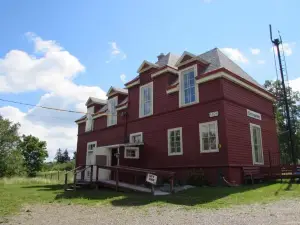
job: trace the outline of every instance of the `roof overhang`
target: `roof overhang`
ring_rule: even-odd
[[[163,74],[167,72],[175,74],[179,74],[178,73],[177,69],[172,68],[167,66],[167,67],[164,68],[152,74],[151,77],[152,78],[156,77]]]
[[[127,89],[140,84],[140,80],[138,79],[134,79],[136,80],[133,80],[130,82],[126,84],[125,85],[125,86]]]
[[[144,72],[152,68],[159,68],[159,66],[150,62],[149,62],[145,60],[143,62],[138,69],[137,72],[140,73]]]
[[[113,95],[119,93],[117,94],[128,95],[128,93],[122,92],[118,90],[111,86],[106,95],[108,97],[109,97]]]
[[[125,147],[138,146],[142,146],[145,144],[141,142],[142,143],[123,143],[111,145],[104,146],[100,146],[98,147],[111,148]]]
[[[94,104],[105,105],[107,103],[105,102],[100,102],[96,101],[98,102],[94,101],[93,101],[92,97],[89,97],[85,105],[88,106],[92,104]],[[99,100],[101,100],[100,98]]]

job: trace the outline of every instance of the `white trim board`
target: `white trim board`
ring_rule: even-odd
[[[251,141],[252,157],[253,165],[264,165],[264,155],[262,139],[262,133],[261,126],[256,124],[250,123],[250,135]],[[252,128],[255,127],[260,129],[260,130],[261,150],[262,157],[262,161],[261,163],[257,162],[254,161],[255,158],[254,153],[255,155],[254,151],[253,138]]]
[[[180,70],[179,75],[179,85],[178,83],[179,91],[179,108],[187,106],[194,104],[199,103],[199,91],[197,82],[196,78],[198,73],[197,70],[197,65],[193,65],[191,66],[186,68],[182,70]],[[183,76],[185,73],[186,72],[190,72],[188,71],[192,71],[194,72],[195,86],[195,101],[193,102],[188,103],[184,103],[184,97],[182,92],[182,88]]]
[[[151,77],[152,78],[156,77],[165,73],[168,72],[176,74],[178,74],[178,71],[172,68],[167,67],[167,68],[164,69],[152,74]]]
[[[140,80],[139,79],[135,81],[127,85],[126,84],[126,88],[131,88],[132,87],[140,84]]]
[[[126,103],[125,105],[117,108],[116,106],[116,111],[119,111],[127,108],[128,106]]]
[[[219,152],[219,147],[218,149],[219,142],[218,125],[218,121],[216,120],[214,121],[207,122],[201,123],[199,123],[199,129],[200,145],[200,153],[208,153]],[[204,144],[203,143],[202,136],[201,127],[205,125],[208,125],[209,128],[209,124],[214,124],[215,126],[216,132],[215,136],[216,134],[216,149],[206,150],[203,149]],[[209,129],[208,132],[209,134]]]
[[[153,100],[154,102],[153,96],[154,90],[153,86],[153,82],[150,82],[144,85],[140,86],[139,95],[139,118],[141,118],[153,115]],[[149,87],[148,86],[151,88],[151,97],[150,95],[151,101],[151,112],[149,114],[145,115],[143,115],[142,111],[143,109],[142,104],[143,104],[145,103],[141,101],[143,101],[142,96],[144,97],[142,93],[142,89],[145,88]]]
[[[178,127],[176,128],[168,129],[167,132],[168,148],[168,156],[184,155],[183,154],[183,142],[182,131],[182,127]],[[179,130],[180,132],[180,144],[181,152],[179,152],[171,153],[170,139],[170,135],[172,131],[176,131]]]

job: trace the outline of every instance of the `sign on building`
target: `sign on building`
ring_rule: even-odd
[[[261,114],[250,110],[248,108],[247,111],[247,116],[255,119],[261,120]]]
[[[146,181],[152,184],[156,185],[157,181],[157,176],[152,174],[149,174],[148,172],[146,179]]]
[[[220,114],[219,113],[218,111],[214,111],[216,112],[211,112],[209,113],[209,117],[216,117]]]

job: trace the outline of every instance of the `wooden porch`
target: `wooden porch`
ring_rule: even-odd
[[[126,189],[140,192],[149,193],[153,195],[165,195],[170,194],[174,192],[174,185],[175,173],[170,171],[154,170],[141,168],[122,166],[111,166],[89,165],[82,165],[65,174],[65,190],[69,190],[70,184],[68,184],[68,175],[73,172],[74,178],[72,185],[74,192],[78,186],[93,186],[97,188],[101,186],[113,188],[117,191],[121,189]],[[144,177],[148,174],[156,175],[159,179],[163,179],[168,180],[169,184],[169,190],[168,192],[157,189],[157,185],[148,183],[147,186],[138,185],[137,180],[138,177]],[[103,169],[111,171],[110,179],[99,179],[99,169]],[[133,176],[134,180],[134,184],[128,182],[120,181],[120,173],[125,173],[130,176]],[[90,171],[90,175],[87,180],[86,173],[87,169]],[[96,171],[95,177],[94,175],[94,171]]]

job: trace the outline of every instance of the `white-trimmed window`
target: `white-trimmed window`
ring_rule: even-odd
[[[107,105],[108,103],[107,119],[107,126],[109,126],[116,125],[117,123],[117,114],[116,107],[118,103],[118,97],[116,97],[118,96],[114,97],[108,100]]]
[[[168,129],[168,155],[181,155],[183,154],[182,133],[182,128],[180,127],[178,128]]]
[[[196,103],[199,101],[198,94],[198,85],[195,78],[197,75],[197,66],[195,65],[180,71],[180,97],[179,99],[180,103],[180,107]]]
[[[213,121],[211,122],[201,123],[199,124],[200,142],[200,152],[203,153],[218,152],[219,150],[218,146],[219,142],[218,137],[218,125],[217,121]]]
[[[252,150],[253,164],[264,164],[263,152],[262,141],[261,127],[258,125],[250,123],[250,128],[251,140]]]
[[[88,152],[92,152],[94,149],[95,147],[96,149],[97,143],[96,141],[92,142],[88,142],[87,145],[87,150]]]
[[[151,82],[147,84],[140,87],[140,98],[139,105],[140,103],[139,111],[139,115],[140,119],[142,117],[149,116],[153,114],[153,82]]]
[[[143,143],[143,133],[141,132],[137,132],[139,133],[134,133],[130,134],[130,143]]]
[[[139,148],[137,147],[125,147],[124,154],[124,158],[133,159],[138,159],[139,157]]]
[[[87,108],[86,121],[85,132],[92,131],[93,129],[93,120],[92,115],[94,112],[94,106]]]

